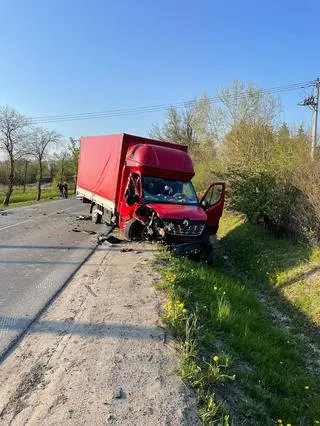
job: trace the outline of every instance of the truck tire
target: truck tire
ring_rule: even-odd
[[[214,257],[214,250],[209,234],[208,237],[206,239],[206,241],[203,250],[203,260],[205,260],[209,265],[213,263]]]
[[[205,238],[203,242],[202,249],[200,253],[191,257],[195,260],[201,261],[205,261],[207,264],[211,265],[213,264],[214,256],[214,249],[211,241],[209,233]]]
[[[204,260],[210,265],[212,265],[214,260],[214,250],[210,242],[210,245],[207,246],[204,252]]]
[[[99,213],[97,211],[94,207],[92,211],[92,215],[91,217],[92,223],[97,224],[101,223],[102,217],[103,216]]]
[[[125,238],[130,241],[141,241],[143,238],[143,226],[139,220],[135,219],[131,219],[126,225],[124,232]]]

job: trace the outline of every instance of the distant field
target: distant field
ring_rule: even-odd
[[[31,203],[36,201],[37,191],[36,187],[35,186],[31,187],[27,187],[25,194],[22,187],[15,187],[11,197],[10,203],[11,207],[13,205]],[[59,198],[60,196],[58,188],[51,186],[47,186],[42,188],[41,195],[41,200],[51,200]],[[5,196],[6,191],[6,187],[0,186],[0,205],[3,201]],[[69,188],[70,194],[73,193],[73,188]]]

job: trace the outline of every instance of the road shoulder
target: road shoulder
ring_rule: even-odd
[[[99,248],[78,272],[58,299],[32,327],[21,343],[2,365],[0,376],[0,424],[59,425],[111,424],[132,425],[182,425],[199,424],[195,412],[196,397],[173,372],[177,359],[173,344],[167,344],[164,331],[159,322],[159,313],[162,301],[160,295],[154,288],[154,283],[158,280],[151,266],[153,251],[152,245],[125,245],[128,250],[122,253],[120,245]]]

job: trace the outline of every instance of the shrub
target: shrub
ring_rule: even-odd
[[[292,179],[290,175],[286,175],[274,169],[261,168],[254,170],[250,169],[236,170],[229,174],[228,177],[230,188],[230,207],[235,210],[245,213],[249,221],[255,223],[263,223],[268,230],[279,237],[289,237],[297,241],[312,243],[319,241],[320,237],[319,231],[320,227],[319,217],[313,205],[311,204],[307,194],[292,183]]]

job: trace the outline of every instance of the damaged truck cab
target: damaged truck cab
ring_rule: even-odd
[[[82,197],[84,202],[90,202],[93,222],[100,222],[103,215],[107,223],[116,225],[125,231],[126,237],[133,240],[163,240],[178,253],[193,254],[203,253],[209,258],[211,253],[210,235],[215,235],[218,229],[219,221],[223,211],[226,185],[222,182],[212,184],[199,202],[191,180],[195,174],[192,161],[185,146],[124,134],[107,136],[81,138],[77,194]]]

